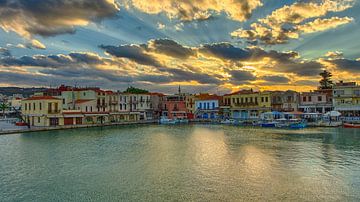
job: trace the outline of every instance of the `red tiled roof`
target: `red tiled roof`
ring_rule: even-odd
[[[148,95],[152,95],[165,96],[164,94],[155,92],[151,92],[153,93],[147,93]]]
[[[33,96],[31,97],[24,100],[59,100],[61,99],[51,96]]]

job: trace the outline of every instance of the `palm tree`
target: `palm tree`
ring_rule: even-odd
[[[3,117],[4,119],[5,117],[5,110],[10,107],[9,106],[7,103],[4,102],[0,104],[0,110],[2,111]]]

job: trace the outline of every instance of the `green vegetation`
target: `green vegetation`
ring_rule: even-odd
[[[331,80],[332,74],[332,73],[326,70],[325,70],[319,74],[322,78],[320,81],[320,87],[318,88],[323,89],[332,89],[333,87],[333,81]]]
[[[142,89],[136,88],[131,86],[127,88],[124,92],[125,93],[131,93],[136,94],[149,93],[149,91]]]
[[[10,106],[8,104],[4,103],[0,103],[0,109],[2,112],[3,118],[5,118],[5,110],[9,108]]]

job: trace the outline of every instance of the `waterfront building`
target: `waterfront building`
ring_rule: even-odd
[[[196,110],[195,103],[196,100],[198,100],[198,95],[194,94],[190,94],[186,95],[186,107],[188,115],[190,119],[193,119],[195,115],[194,115]]]
[[[64,121],[62,113],[62,100],[58,98],[51,96],[34,96],[29,98],[22,100],[21,104],[22,114],[22,118],[31,126],[53,126],[64,125]]]
[[[182,94],[179,94],[175,95],[169,95],[165,96],[165,101],[164,99],[163,107],[162,116],[171,119],[186,119],[188,118],[187,114],[186,101],[186,96]]]
[[[331,89],[329,90],[319,90],[308,92],[304,92],[300,94],[300,96],[299,111],[307,113],[319,113],[323,114],[325,113],[333,110],[332,99],[332,91]]]
[[[231,118],[236,119],[258,119],[260,114],[262,113],[271,111],[271,93],[267,91],[265,92],[259,92],[261,91],[256,92],[251,89],[249,90],[243,90],[230,94],[223,96],[226,98],[225,103],[228,104],[230,100],[230,114]]]
[[[350,117],[348,116],[355,117],[360,117],[360,86],[355,83],[357,82],[345,82],[341,81],[335,85],[333,89],[334,98],[333,99],[334,110],[339,111],[343,116]]]
[[[195,117],[199,119],[215,119],[219,118],[219,108],[221,101],[222,103],[222,98],[221,96],[206,94],[201,94],[196,97],[195,106]]]
[[[286,112],[294,112],[298,111],[299,103],[300,99],[300,95],[298,92],[289,90],[287,91],[275,91],[271,92],[271,107],[273,111]]]
[[[221,103],[220,104],[220,113],[223,119],[230,119],[231,117],[231,109],[230,111],[231,103],[231,98],[232,94],[226,94],[221,98],[223,99]]]
[[[161,116],[162,112],[162,108],[165,97],[165,95],[161,93],[148,93],[150,96],[151,104],[150,106],[152,110],[153,114],[153,119],[159,119]]]
[[[131,120],[148,120],[153,119],[153,115],[151,99],[151,95],[148,93],[134,94],[136,93],[118,93],[119,99],[119,112],[127,112],[129,115],[128,119]]]

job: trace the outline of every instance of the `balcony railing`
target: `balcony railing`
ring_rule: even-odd
[[[257,102],[248,102],[246,103],[235,103],[234,106],[239,107],[246,107],[253,106],[257,106],[260,104]]]
[[[60,113],[60,110],[48,110],[48,114],[56,114]]]

